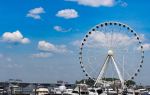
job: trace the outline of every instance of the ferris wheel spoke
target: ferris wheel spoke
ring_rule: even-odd
[[[125,75],[123,73],[125,73],[127,76],[123,76],[124,77],[127,77],[125,78],[129,77],[128,78],[128,80],[131,76],[132,75],[128,72],[127,68],[125,71],[122,71],[122,73],[122,75]],[[121,70],[125,69],[124,67],[125,67],[125,62],[123,67],[122,65],[121,67],[121,64],[118,64],[118,66]],[[118,63],[122,63],[122,62],[118,60],[115,58],[115,61]]]
[[[91,57],[87,59],[87,65],[86,63],[85,68],[88,68],[93,71],[89,72],[89,73],[93,72],[91,73],[95,72],[95,69],[91,67],[94,63],[90,61],[94,58]],[[88,55],[90,56],[89,53]]]
[[[114,30],[115,29],[112,29],[111,34],[111,49],[113,49],[113,42],[114,40],[113,41],[114,36],[114,32],[113,34]]]
[[[106,40],[106,43],[108,44],[105,44],[107,49],[109,49],[109,39],[108,34],[104,32]],[[106,27],[105,26],[105,31],[107,31]]]
[[[94,85],[95,87],[97,83],[101,81],[101,80],[104,75],[105,71],[107,68],[109,60],[109,56],[107,56],[105,61],[104,64],[103,64],[98,76],[96,81]]]

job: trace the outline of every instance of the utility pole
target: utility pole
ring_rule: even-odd
[[[36,88],[37,90],[37,84],[35,82],[35,86],[34,95],[38,95],[37,94]]]
[[[79,87],[79,95],[80,95],[80,91],[81,93],[80,88],[80,84]]]

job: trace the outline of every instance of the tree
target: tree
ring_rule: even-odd
[[[109,81],[113,81],[118,80],[120,79],[114,78],[102,78],[102,80]]]
[[[79,84],[84,83],[90,86],[93,86],[95,82],[93,79],[83,79],[79,81],[76,81],[76,84]]]
[[[128,87],[136,84],[137,83],[132,80],[127,80],[125,83],[127,87],[128,85]]]

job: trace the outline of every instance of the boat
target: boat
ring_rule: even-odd
[[[76,88],[72,91],[72,95],[89,95],[89,93],[88,86],[85,84],[77,84]]]
[[[53,88],[51,91],[53,94],[51,95],[63,95],[61,94],[66,95],[72,95],[72,93],[73,89],[67,88],[66,87],[64,83],[61,85],[61,86]]]
[[[36,95],[44,95],[49,94],[49,89],[48,88],[40,87],[36,88],[38,89],[33,89],[33,93],[35,94],[36,92]]]

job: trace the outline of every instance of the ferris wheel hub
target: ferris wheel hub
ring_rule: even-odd
[[[109,56],[113,56],[113,54],[114,54],[112,50],[108,50],[108,54]]]

